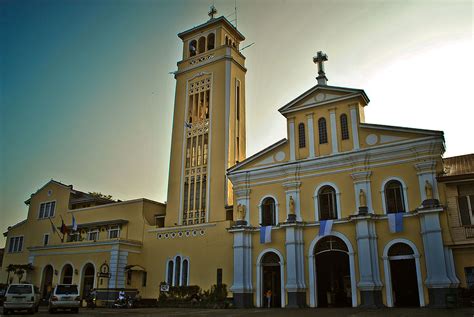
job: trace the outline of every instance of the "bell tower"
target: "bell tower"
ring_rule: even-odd
[[[176,85],[168,191],[166,226],[183,225],[192,225],[226,220],[225,206],[232,204],[232,187],[226,176],[226,170],[246,157],[245,118],[245,58],[239,51],[240,43],[246,38],[224,17],[213,18],[217,11],[211,6],[209,21],[178,34],[183,43],[183,51],[182,60],[177,63],[178,68],[175,73]]]

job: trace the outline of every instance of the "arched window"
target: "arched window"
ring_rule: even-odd
[[[196,55],[197,48],[197,44],[196,40],[192,40],[189,45],[189,56],[191,57]]]
[[[182,269],[182,284],[183,286],[187,286],[188,284],[188,271],[189,263],[187,259],[185,259],[183,260]]]
[[[346,140],[349,139],[349,135],[348,124],[347,116],[346,114],[342,114],[340,117],[341,132],[342,140]]]
[[[325,118],[320,118],[318,121],[319,140],[319,144],[323,144],[328,143],[327,130],[326,126],[326,122]]]
[[[69,264],[68,264],[64,266],[62,274],[62,284],[72,284],[73,276],[73,269],[71,265]]]
[[[275,209],[275,201],[273,198],[269,197],[262,202],[261,211],[262,215],[261,216],[262,223],[260,224],[263,226],[273,226],[276,224]]]
[[[177,256],[175,260],[175,277],[174,286],[178,286],[180,285],[181,267],[181,257],[179,256]]]
[[[225,39],[225,45],[228,45],[228,37],[226,34]]]
[[[299,144],[299,148],[304,148],[306,147],[305,132],[305,127],[304,123],[300,123],[298,126]]]
[[[174,262],[171,260],[169,260],[168,263],[167,281],[168,286],[169,285],[172,285],[173,281],[173,276]]]
[[[390,180],[385,186],[384,190],[385,194],[386,212],[389,213],[406,212],[404,203],[403,188],[401,183],[397,180]]]
[[[337,219],[337,211],[336,196],[336,192],[334,188],[330,186],[326,185],[321,188],[318,193],[319,215],[319,220]]]
[[[199,38],[198,45],[198,53],[200,54],[204,52],[205,50],[205,46],[206,38],[203,36]]]
[[[211,50],[214,49],[215,45],[215,37],[214,33],[210,33],[207,37],[207,50]]]

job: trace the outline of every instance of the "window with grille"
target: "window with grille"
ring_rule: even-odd
[[[402,184],[396,180],[391,180],[386,184],[385,188],[386,212],[389,213],[405,212],[404,200]]]
[[[210,77],[204,77],[189,83],[188,120],[186,127],[186,144],[184,181],[182,195],[182,211],[181,224],[188,225],[203,223],[206,221],[207,176],[209,138],[208,134],[209,130],[209,104],[211,89],[211,82]]]
[[[261,216],[262,221],[261,225],[264,226],[273,226],[276,224],[275,205],[275,200],[270,197],[265,199],[262,203],[261,210],[262,215]]]
[[[336,196],[336,192],[334,188],[330,186],[325,186],[320,189],[318,193],[319,215],[319,220],[337,219],[337,211]]]
[[[299,148],[305,148],[306,146],[305,131],[305,127],[304,123],[300,123],[298,126],[299,145]]]
[[[52,202],[48,202],[42,203],[40,205],[39,215],[39,219],[43,219],[51,217],[55,216],[54,215],[55,207],[55,203],[53,200]]]
[[[167,284],[169,285],[173,285],[173,276],[174,266],[174,262],[175,261],[171,260],[167,262],[169,263],[168,264],[167,271],[168,269],[167,276]]]
[[[341,133],[342,140],[346,140],[349,139],[349,133],[347,116],[346,114],[342,114],[340,117]]]
[[[328,143],[327,129],[326,124],[326,119],[324,118],[320,118],[318,121],[319,140],[319,144],[324,144]]]
[[[88,233],[88,240],[93,241],[97,241],[99,237],[99,230],[97,229],[93,229],[95,230],[90,230]]]
[[[120,234],[120,230],[119,226],[114,226],[109,229],[109,239],[115,239],[119,238]]]

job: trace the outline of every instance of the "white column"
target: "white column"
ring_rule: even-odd
[[[294,161],[296,156],[295,153],[296,152],[295,145],[295,133],[294,122],[294,118],[288,118],[289,139],[290,145],[290,161]]]
[[[421,228],[421,233],[425,252],[426,272],[427,277],[425,283],[428,288],[449,288],[451,284],[451,281],[448,276],[447,268],[439,218],[439,213],[443,212],[443,208],[426,209],[422,209],[418,211],[420,216]]]
[[[331,138],[332,148],[332,153],[335,154],[339,152],[338,149],[337,131],[336,120],[336,114],[335,112],[336,108],[331,108],[330,110],[329,108],[330,116]]]
[[[234,294],[234,299],[237,307],[248,307],[253,306],[252,267],[252,254],[251,231],[244,228],[237,229],[232,229],[228,231],[234,234],[233,255],[233,284],[230,289]]]
[[[303,228],[301,224],[290,224],[285,226],[286,232],[286,237],[285,246],[286,244],[287,278],[285,287],[288,294],[288,307],[303,307],[306,303],[306,290],[304,264],[304,253]]]
[[[354,105],[350,105],[350,109],[351,125],[352,130],[353,148],[354,150],[358,150],[360,148],[359,141],[358,128],[357,109],[357,104],[352,104]]]
[[[311,113],[306,115],[307,119],[307,123],[309,139],[309,156],[310,158],[314,158],[315,156],[315,149],[314,132],[313,113]]]

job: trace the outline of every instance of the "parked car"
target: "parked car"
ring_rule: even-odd
[[[31,284],[10,284],[5,294],[5,300],[3,306],[3,314],[6,315],[14,311],[22,310],[26,310],[30,313],[37,312],[39,307],[40,301],[40,294],[39,289],[35,286]]]
[[[65,310],[70,310],[78,314],[81,301],[79,293],[78,286],[74,284],[58,284],[54,289],[51,295],[49,302],[49,313],[55,313],[58,309]]]

